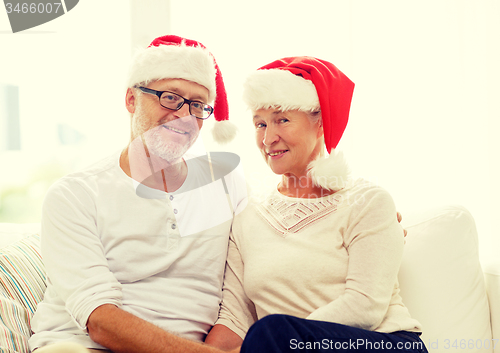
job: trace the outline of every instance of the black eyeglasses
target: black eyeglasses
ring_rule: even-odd
[[[159,102],[162,107],[172,110],[176,111],[181,109],[184,104],[189,104],[189,113],[196,118],[205,120],[210,117],[213,112],[214,108],[207,104],[197,101],[189,100],[175,93],[167,91],[159,91],[140,86],[136,86],[136,88],[140,89],[142,92],[150,94],[155,95],[159,98]]]

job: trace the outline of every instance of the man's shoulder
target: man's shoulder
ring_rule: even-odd
[[[119,159],[120,153],[118,152],[113,153],[113,154],[93,163],[86,167],[82,168],[82,169],[69,174],[64,177],[66,178],[79,178],[83,179],[95,176],[114,168],[119,167]]]
[[[49,191],[53,192],[57,190],[62,191],[62,190],[80,188],[87,186],[90,186],[98,182],[99,178],[105,175],[105,173],[113,170],[113,168],[119,168],[119,153],[117,151],[111,155],[96,162],[80,170],[70,173],[56,181],[51,187]]]

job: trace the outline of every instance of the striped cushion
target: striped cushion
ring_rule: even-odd
[[[15,243],[0,249],[0,352],[29,352],[28,345],[28,340],[31,334],[30,321],[36,309],[37,305],[42,299],[46,287],[45,278],[45,273],[40,252],[40,240],[39,235],[33,234]]]

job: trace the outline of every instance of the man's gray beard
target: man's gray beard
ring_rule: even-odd
[[[174,163],[183,157],[186,152],[193,144],[198,136],[199,131],[192,131],[189,135],[189,139],[185,144],[181,144],[168,140],[161,136],[161,131],[165,128],[161,125],[152,127],[147,125],[146,120],[147,115],[143,110],[143,106],[139,105],[134,115],[135,115],[132,121],[132,131],[136,138],[142,135],[142,138],[150,153],[168,162]]]
[[[182,158],[186,152],[191,146],[194,142],[195,136],[189,135],[189,141],[185,144],[181,144],[170,141],[161,136],[160,130],[164,128],[160,126],[147,131],[143,134],[143,138],[146,145],[148,149],[149,153],[159,157],[168,162],[174,162]]]

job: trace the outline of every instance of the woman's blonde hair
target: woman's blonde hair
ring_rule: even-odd
[[[320,123],[322,126],[322,117],[321,112],[320,110],[317,110],[313,111],[305,112],[308,117],[312,123]],[[323,148],[320,150],[319,157],[320,158],[324,157],[326,152],[326,145],[323,138]]]

